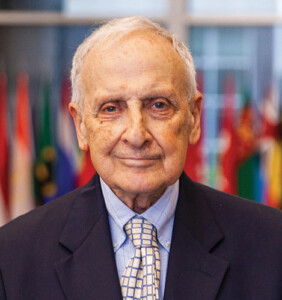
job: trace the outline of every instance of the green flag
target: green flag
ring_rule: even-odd
[[[238,151],[239,155],[238,159],[237,176],[237,187],[238,195],[245,198],[252,200],[257,200],[255,195],[257,178],[256,180],[259,165],[258,160],[258,156],[256,152],[256,137],[257,137],[254,126],[254,117],[249,95],[246,93],[244,93],[244,103],[240,115],[239,123],[237,128],[238,140]]]
[[[52,128],[51,101],[50,92],[50,86],[48,82],[44,82],[41,89],[40,101],[39,124],[39,133],[37,147],[37,158],[35,166],[35,171],[36,191],[37,197],[39,204],[42,204],[48,202],[54,198],[56,194],[55,175],[56,152],[55,147],[54,136]]]

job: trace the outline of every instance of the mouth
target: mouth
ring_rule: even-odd
[[[117,157],[119,156],[115,157],[122,162],[124,164],[129,167],[148,167],[152,165],[161,158],[160,157],[159,155],[155,155],[153,156],[131,156]]]
[[[158,157],[118,157],[119,159],[126,160],[156,160],[160,158]]]

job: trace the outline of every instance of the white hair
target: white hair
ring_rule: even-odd
[[[114,19],[103,25],[84,40],[82,44],[78,48],[73,58],[71,74],[72,90],[72,97],[71,101],[80,105],[81,107],[84,97],[84,93],[81,82],[81,71],[86,54],[97,45],[106,42],[112,45],[127,35],[135,31],[142,31],[149,30],[165,38],[171,42],[173,47],[180,56],[186,69],[187,83],[187,91],[188,101],[197,93],[196,80],[196,72],[191,54],[188,48],[173,34],[169,32],[158,24],[144,17],[135,16],[133,17],[129,17],[117,19]]]

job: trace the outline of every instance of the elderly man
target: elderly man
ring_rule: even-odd
[[[195,72],[191,55],[184,45],[164,29],[144,18],[132,17],[109,22],[87,38],[78,49],[74,58],[72,72],[73,96],[69,108],[75,123],[79,147],[85,151],[89,149],[97,173],[88,184],[12,222],[0,230],[0,298],[12,300],[27,299],[188,299],[194,300],[231,299],[282,299],[282,215],[279,211],[222,193],[192,181],[182,172],[185,160],[187,146],[197,143],[200,132],[200,119],[202,96],[196,89]]]

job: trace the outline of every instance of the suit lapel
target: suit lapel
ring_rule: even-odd
[[[60,244],[70,252],[65,258],[55,264],[56,270],[63,290],[67,299],[121,299],[121,293],[112,244],[109,225],[108,218],[98,178],[96,174],[90,183],[83,188],[79,198],[75,202],[60,238]]]
[[[107,213],[104,202],[98,176],[96,174],[91,182],[81,190],[80,196],[75,202],[60,238],[60,243],[68,252],[65,258],[56,263],[55,266],[60,283],[67,299],[108,299],[115,300],[122,299],[112,244]],[[209,252],[223,239],[223,235],[219,227],[216,223],[203,196],[186,175],[182,175],[180,181],[180,192],[176,211],[172,242],[167,274],[164,300],[178,299],[209,300],[215,299],[229,264]]]
[[[204,197],[192,181],[187,176],[183,174],[180,179],[180,186],[179,199],[176,210],[172,241],[169,259],[165,291],[165,300],[177,299],[194,300],[210,300],[215,299],[228,266],[227,262],[211,254],[210,251],[224,239],[223,235],[219,227],[215,221],[208,205]]]

